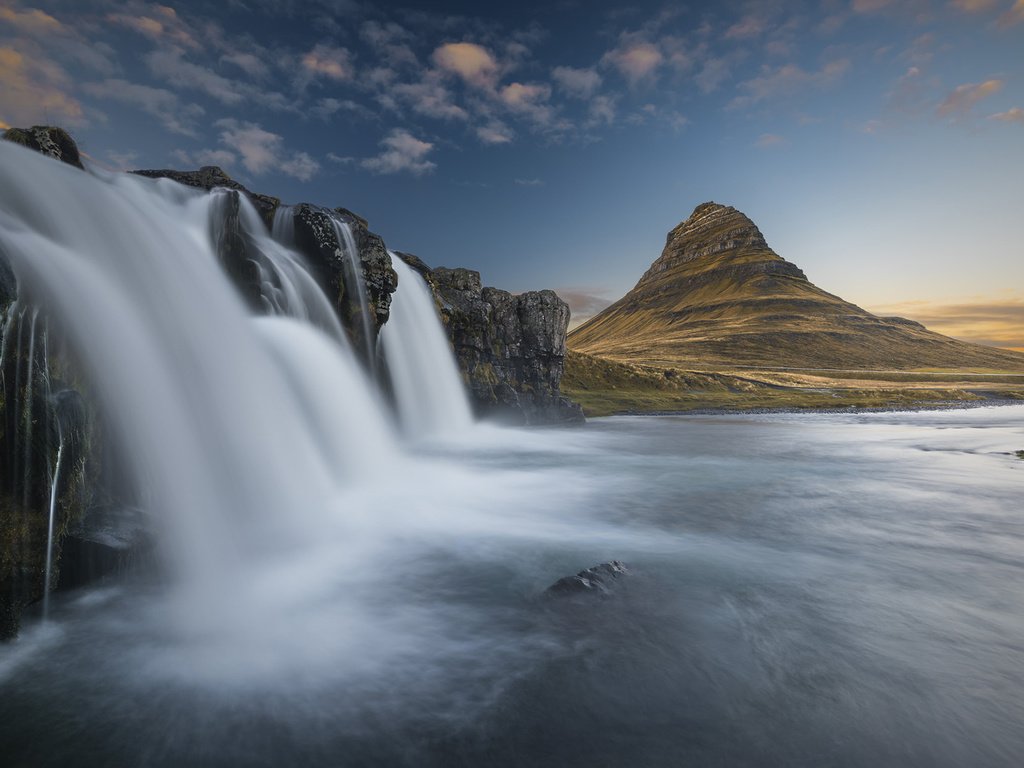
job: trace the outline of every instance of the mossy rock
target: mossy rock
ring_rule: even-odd
[[[68,132],[62,128],[54,126],[33,126],[27,129],[12,127],[3,132],[2,138],[49,156],[80,169],[84,169],[77,145]]]

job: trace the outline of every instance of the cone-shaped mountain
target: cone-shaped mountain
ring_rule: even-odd
[[[1024,370],[1024,355],[959,341],[930,331],[918,323],[904,318],[877,316],[813,285],[799,268],[774,253],[752,220],[734,208],[710,202],[697,206],[690,217],[669,232],[663,252],[629,293],[569,334],[568,345],[572,350],[623,361],[721,367],[747,366],[864,369],[972,368]]]

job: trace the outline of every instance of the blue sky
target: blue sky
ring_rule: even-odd
[[[483,3],[363,3],[352,0],[229,0],[163,4],[130,0],[0,0],[0,122],[15,126],[48,121],[69,127],[94,162],[115,168],[220,165],[250,188],[296,201],[345,206],[366,216],[392,247],[417,253],[430,264],[479,268],[486,282],[516,291],[550,286],[570,300],[578,318],[624,293],[660,253],[666,232],[706,199],[733,205],[752,217],[777,252],[800,266],[819,286],[871,309],[905,314],[967,339],[1024,347],[1024,0],[753,0],[710,4],[573,2],[517,3],[501,9]]]

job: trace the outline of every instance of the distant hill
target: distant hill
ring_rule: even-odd
[[[669,232],[663,252],[629,293],[570,333],[567,344],[571,350],[622,362],[718,369],[742,366],[880,370],[963,369],[1024,371],[1024,354],[964,342],[930,331],[920,324],[901,317],[879,317],[813,285],[799,268],[773,252],[754,223],[737,209],[710,202],[697,206],[690,217]]]

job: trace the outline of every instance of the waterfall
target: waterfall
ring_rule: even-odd
[[[59,442],[52,480],[49,507],[45,567],[43,602],[43,617],[45,621],[49,616],[49,607],[52,584],[53,557],[55,520],[64,447],[63,432],[58,419],[58,425]]]
[[[419,436],[463,430],[472,424],[472,416],[465,390],[449,343],[437,313],[433,295],[421,275],[409,266],[396,254],[390,253],[392,264],[398,276],[398,286],[393,296],[389,320],[381,332],[381,342],[403,429],[413,435]]]
[[[257,321],[221,268],[210,232],[222,198],[170,182],[117,174],[87,174],[6,142],[0,142],[0,250],[12,264],[20,289],[35,297],[68,336],[136,478],[143,480],[166,560],[193,589],[190,605],[207,604],[209,614],[234,602],[228,585],[246,581],[240,573],[274,553],[310,545],[325,527],[340,525],[336,501],[345,485],[375,474],[397,450],[388,419],[350,350],[318,329],[327,300],[305,279],[300,257],[272,240],[250,220],[251,209],[243,201],[240,224],[281,284],[280,317]]]
[[[361,331],[363,339],[363,345],[371,372],[375,370],[376,364],[376,352],[373,342],[373,326],[359,252],[350,225],[333,212],[328,212],[338,243],[343,246],[346,258],[346,267],[348,271],[345,283],[346,287],[354,286],[359,306]]]

